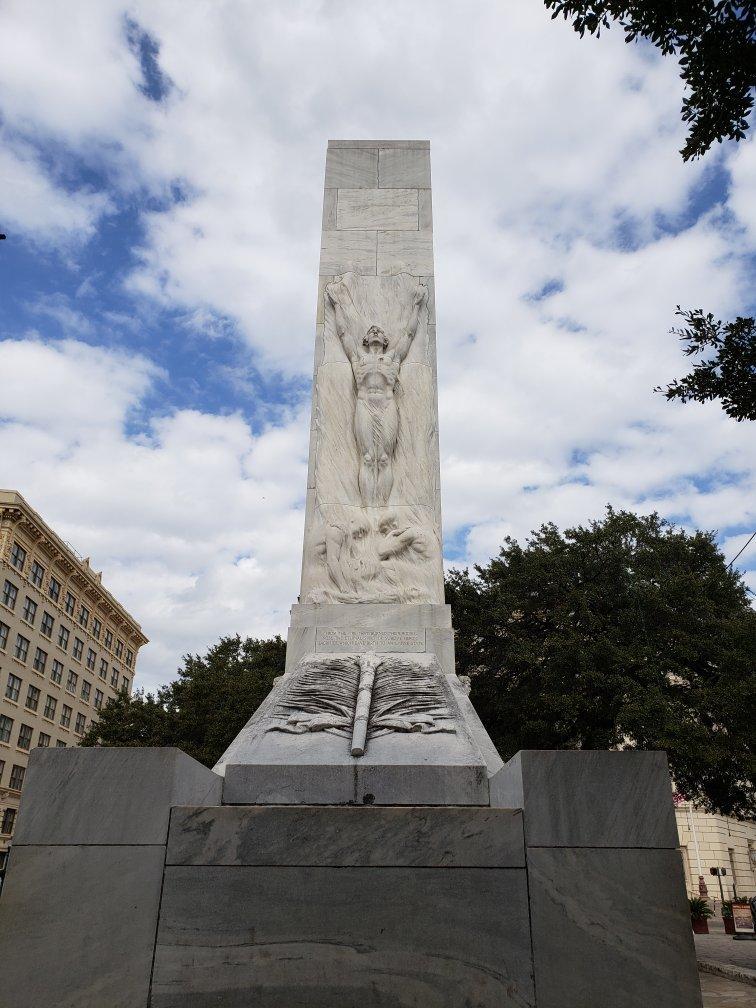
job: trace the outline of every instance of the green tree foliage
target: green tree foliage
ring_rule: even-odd
[[[646,517],[608,508],[604,519],[561,532],[552,524],[543,525],[523,546],[507,537],[499,555],[484,566],[449,574],[446,594],[454,612],[458,672],[472,677],[472,701],[504,759],[524,748],[628,748],[667,750],[677,789],[706,808],[741,817],[754,814],[754,727],[756,723],[756,616],[739,573],[728,568],[710,533],[686,533],[654,515]]]
[[[719,400],[725,412],[738,421],[745,419],[756,420],[756,319],[739,317],[734,322],[722,323],[700,309],[684,311],[678,306],[676,314],[684,319],[685,327],[670,331],[685,343],[684,352],[686,356],[703,355],[688,375],[654,391],[663,391],[668,400],[679,399],[683,404],[691,400],[701,402]]]
[[[587,32],[597,37],[614,22],[623,29],[627,43],[645,39],[665,54],[679,57],[681,77],[686,87],[681,113],[683,121],[689,124],[689,133],[681,153],[684,160],[703,156],[715,141],[742,139],[748,127],[747,118],[753,106],[753,91],[756,86],[756,6],[751,2],[740,0],[544,0],[545,6],[553,11],[552,18],[563,16],[581,37]]]
[[[88,746],[177,746],[207,766],[213,765],[270,691],[275,677],[284,673],[285,644],[279,636],[269,640],[243,639],[238,636],[223,638],[203,656],[186,656],[177,679],[153,695],[136,692],[133,696],[123,693],[104,708],[98,721],[92,724],[81,744]]]

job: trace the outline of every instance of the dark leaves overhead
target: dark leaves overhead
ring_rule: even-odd
[[[681,153],[684,160],[703,156],[714,143],[726,139],[741,140],[745,135],[754,100],[753,92],[756,85],[756,5],[752,2],[734,2],[728,0],[549,0],[543,0],[553,17],[564,16],[582,38],[586,32],[597,36],[615,22],[623,29],[627,43],[645,39],[666,55],[677,56],[686,90],[681,111],[682,118],[689,128],[688,137]]]

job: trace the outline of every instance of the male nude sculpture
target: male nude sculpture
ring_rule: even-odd
[[[421,310],[427,301],[427,289],[420,283],[416,289],[408,323],[392,348],[382,328],[372,325],[361,340],[349,322],[346,306],[350,293],[339,279],[327,285],[326,292],[335,312],[336,332],[352,367],[357,395],[354,418],[354,432],[360,456],[358,482],[363,506],[380,506],[388,503],[393,483],[393,459],[398,437],[399,416],[394,393],[401,365],[407,355],[417,330]]]

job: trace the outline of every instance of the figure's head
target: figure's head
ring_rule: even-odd
[[[388,340],[384,332],[379,326],[374,325],[369,328],[363,340],[363,346],[375,353],[388,349]]]

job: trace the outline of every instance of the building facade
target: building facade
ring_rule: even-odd
[[[137,622],[102,585],[101,576],[46,524],[19,493],[0,489],[0,871],[4,866],[13,832],[30,750],[38,746],[76,746],[100,710],[123,690],[131,693],[138,652],[147,641]]]
[[[710,901],[721,902],[719,878],[711,874],[711,868],[725,869],[727,875],[721,876],[722,892],[726,901],[734,896],[750,898],[756,894],[756,823],[752,821],[739,821],[725,816],[706,813],[675,794],[677,827],[687,887],[690,896],[699,896],[699,876],[703,877]]]

